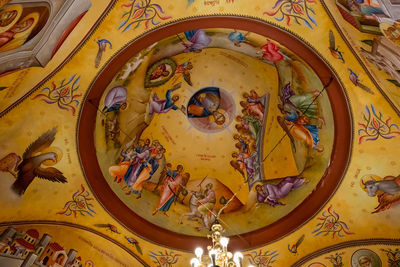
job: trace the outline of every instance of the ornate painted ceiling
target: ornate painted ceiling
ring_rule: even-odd
[[[245,266],[399,266],[400,164],[398,160],[400,108],[400,63],[399,32],[400,7],[395,1],[385,0],[374,1],[310,0],[289,1],[199,0],[162,1],[150,0],[95,1],[71,0],[62,1],[2,0],[0,4],[0,201],[0,266],[188,266],[194,249],[199,246],[205,249],[211,242],[207,237],[211,225],[218,220],[230,238],[230,249],[243,251]]]

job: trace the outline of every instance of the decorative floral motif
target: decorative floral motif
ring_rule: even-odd
[[[77,74],[73,74],[65,84],[65,79],[61,81],[59,86],[57,87],[53,81],[50,89],[48,86],[40,91],[43,92],[37,95],[32,99],[42,98],[40,99],[49,104],[53,104],[57,103],[58,107],[65,110],[71,110],[73,115],[75,115],[76,109],[80,102],[75,98],[81,97],[83,94],[76,94],[76,92],[79,88],[78,84],[80,77],[75,78]]]
[[[370,141],[375,140],[381,137],[388,139],[394,138],[396,135],[400,135],[400,131],[392,131],[393,127],[399,130],[399,127],[395,124],[390,124],[392,118],[388,117],[385,122],[382,118],[383,117],[381,112],[379,112],[379,117],[373,105],[371,104],[372,115],[370,110],[366,104],[366,108],[367,114],[363,114],[364,123],[358,123],[362,128],[357,132],[360,135],[359,142],[360,145],[363,141]],[[364,135],[361,134],[364,133]]]
[[[134,29],[138,28],[143,21],[145,23],[145,27],[147,30],[150,22],[154,25],[161,23],[156,21],[157,17],[162,20],[166,20],[171,18],[171,16],[163,16],[159,14],[165,14],[161,6],[157,4],[151,3],[151,0],[129,0],[129,2],[122,5],[122,7],[130,8],[130,10],[123,13],[122,18],[123,20],[118,29],[124,28],[123,31],[124,32],[131,29],[135,25]]]
[[[339,253],[337,253],[329,256],[325,258],[328,259],[333,265],[333,267],[343,267],[343,264],[342,255],[345,253],[343,252]]]
[[[275,262],[278,255],[277,251],[271,251],[273,252],[268,251],[262,252],[261,248],[258,253],[255,251],[251,252],[251,254],[245,254],[246,257],[249,257],[249,260],[251,264],[257,267],[269,267],[273,266],[271,264]]]
[[[315,236],[318,236],[324,233],[324,237],[332,233],[332,238],[334,238],[337,234],[340,238],[346,236],[342,233],[348,234],[352,234],[354,233],[350,232],[348,227],[345,222],[339,220],[339,216],[336,212],[332,210],[332,206],[329,206],[328,210],[322,213],[322,217],[321,217],[317,219],[323,221],[316,225],[317,229],[316,229],[311,233],[315,233]]]
[[[274,16],[278,14],[282,17],[275,17],[276,20],[281,21],[286,18],[286,23],[289,27],[292,18],[299,26],[302,21],[305,25],[311,29],[313,29],[311,22],[316,26],[317,24],[314,18],[309,14],[311,13],[316,14],[313,8],[308,6],[308,3],[315,3],[315,0],[277,0],[272,9],[276,11],[269,12],[267,11],[263,13],[270,16]]]
[[[389,265],[387,266],[392,267],[400,267],[400,252],[399,248],[394,249],[396,250],[388,249],[380,249],[384,252],[385,252],[388,258],[388,261],[387,261]]]
[[[176,254],[173,252],[168,253],[168,251],[165,251],[165,255],[164,253],[160,251],[157,253],[150,251],[152,253],[148,255],[152,258],[152,259],[155,264],[158,264],[155,266],[160,267],[171,267],[179,260],[180,254]]]
[[[79,213],[84,216],[87,214],[88,215],[93,217],[93,213],[97,213],[92,209],[93,205],[88,202],[94,199],[89,197],[90,193],[86,191],[83,185],[81,185],[81,189],[74,193],[72,197],[72,201],[68,201],[65,205],[63,211],[55,213],[57,214],[69,216],[72,214],[74,214],[75,219],[78,212]]]

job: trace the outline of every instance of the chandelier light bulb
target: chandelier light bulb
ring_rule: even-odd
[[[234,261],[238,266],[242,266],[242,264],[243,254],[240,252],[235,252],[234,255]]]
[[[200,265],[200,263],[198,259],[196,258],[192,258],[191,263],[190,261],[191,267],[199,267]]]
[[[209,252],[209,254],[210,258],[215,257],[217,255],[217,251],[215,249],[211,249]]]
[[[197,247],[195,250],[195,254],[198,259],[200,260],[203,254],[203,249],[201,247]]]
[[[216,262],[216,258],[217,252],[215,249],[211,249],[209,252],[209,256],[211,259],[214,266]]]
[[[221,237],[220,240],[220,244],[224,247],[222,248],[227,248],[227,246],[229,242],[229,238],[225,237]]]

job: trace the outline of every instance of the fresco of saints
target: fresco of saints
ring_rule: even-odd
[[[150,75],[150,81],[155,82],[153,81],[157,81],[163,78],[163,77],[167,77],[171,74],[170,73],[167,69],[167,68],[166,64],[161,64],[156,67],[156,68]]]
[[[281,89],[281,97],[282,105],[279,104],[278,107],[284,116],[284,120],[279,116],[277,118],[282,127],[288,134],[292,138],[304,141],[306,144],[319,152],[323,152],[323,148],[318,146],[319,142],[319,133],[318,126],[311,123],[311,119],[316,119],[324,123],[323,119],[317,116],[317,106],[314,102],[314,98],[321,92],[317,90],[312,93],[297,95],[295,93],[290,87],[290,82]]]
[[[154,113],[160,114],[162,113],[166,113],[172,109],[173,110],[178,110],[179,108],[175,104],[179,99],[179,95],[175,95],[171,96],[172,92],[180,88],[181,84],[180,83],[176,85],[171,89],[167,90],[165,97],[165,99],[160,99],[156,93],[154,93],[152,97],[152,101],[149,104],[149,113],[148,113],[150,118],[152,117]]]
[[[149,155],[146,160],[142,164],[141,170],[138,175],[136,180],[131,187],[132,194],[136,194],[139,195],[135,198],[137,199],[141,198],[141,194],[143,189],[143,184],[146,180],[147,182],[157,170],[159,165],[160,160],[162,159],[166,151],[161,145],[159,146],[152,147],[148,150],[146,150],[149,154]]]
[[[366,19],[376,20],[376,19],[375,15],[379,15],[379,14],[383,15],[384,13],[377,0],[348,0],[351,9],[357,13],[361,13]]]
[[[303,178],[291,177],[287,177],[277,184],[263,184],[260,182],[255,184],[253,188],[257,193],[257,201],[260,203],[265,203],[270,205],[274,207],[278,205],[286,205],[278,201],[279,198],[285,197],[293,190],[299,187],[305,183],[305,179]]]
[[[199,201],[199,205],[198,210],[200,214],[204,217],[208,217],[208,213],[213,210],[216,203],[216,194],[214,190],[213,189],[213,185],[212,183],[208,183],[205,188],[204,195],[203,193],[204,196],[205,197],[200,200]]]
[[[220,104],[220,93],[219,88],[213,87],[208,87],[201,90],[191,97],[189,101],[187,110],[187,114],[189,118],[201,118],[206,117],[213,116],[217,125],[221,125],[225,123],[226,119],[222,113],[218,111]]]
[[[109,172],[111,176],[112,176],[117,183],[121,183],[123,179],[131,164],[131,162],[130,162],[134,155],[135,151],[134,147],[130,147],[124,151],[121,151],[121,154],[122,158],[118,165],[109,167]]]
[[[137,146],[135,148],[135,152],[131,158],[130,159],[130,164],[127,171],[126,171],[124,176],[124,180],[127,186],[127,187],[131,187],[136,180],[138,175],[141,171],[143,167],[142,168],[142,164],[146,161],[150,154],[149,149],[150,151],[150,141],[151,140],[147,139],[145,141],[140,139]],[[130,189],[127,194],[131,193]]]
[[[107,94],[105,98],[104,105],[102,112],[105,113],[113,111],[124,110],[127,106],[126,99],[127,101],[127,90],[125,87],[121,86],[117,86],[113,88],[107,93]]]
[[[235,31],[230,33],[228,36],[228,38],[235,46],[240,47],[242,42],[243,43],[247,41],[247,40],[246,36],[250,33],[248,31],[244,36],[242,33],[238,32],[235,29]]]
[[[200,30],[193,30],[184,32],[186,38],[190,43],[191,44],[182,43],[185,47],[184,52],[201,52],[202,49],[207,47],[211,42],[211,38],[207,35],[203,29],[198,29]]]
[[[0,33],[0,52],[3,52],[15,49],[21,46],[25,43],[35,27],[38,22],[39,18],[39,13],[33,12],[26,16],[21,20],[14,25],[8,30],[4,32]]]
[[[14,25],[19,18],[21,14],[22,13],[17,11],[19,10],[13,8],[9,8],[7,9],[6,9],[0,13],[0,31],[2,32],[6,31]],[[23,8],[19,5],[15,5],[11,7],[15,7],[19,6],[21,10]]]
[[[175,199],[175,197],[180,186],[183,180],[183,167],[182,165],[178,165],[176,171],[171,171],[170,169],[167,173],[167,175],[162,187],[158,204],[156,208],[153,212],[152,214],[154,215],[159,211],[163,211],[164,215],[168,216],[166,212],[170,209],[171,206]]]

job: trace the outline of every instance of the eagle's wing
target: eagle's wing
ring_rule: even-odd
[[[54,141],[57,130],[57,127],[55,127],[51,130],[49,130],[43,134],[36,140],[32,143],[29,146],[25,151],[23,155],[23,159],[26,159],[31,157],[36,153],[41,151],[46,148],[50,146],[53,141]]]
[[[57,182],[66,183],[67,181],[66,177],[64,177],[62,172],[57,169],[53,167],[43,168],[39,167],[34,169],[34,173],[37,177],[48,180],[53,182]]]
[[[333,50],[335,49],[335,38],[333,33],[330,29],[329,34],[329,48]]]

